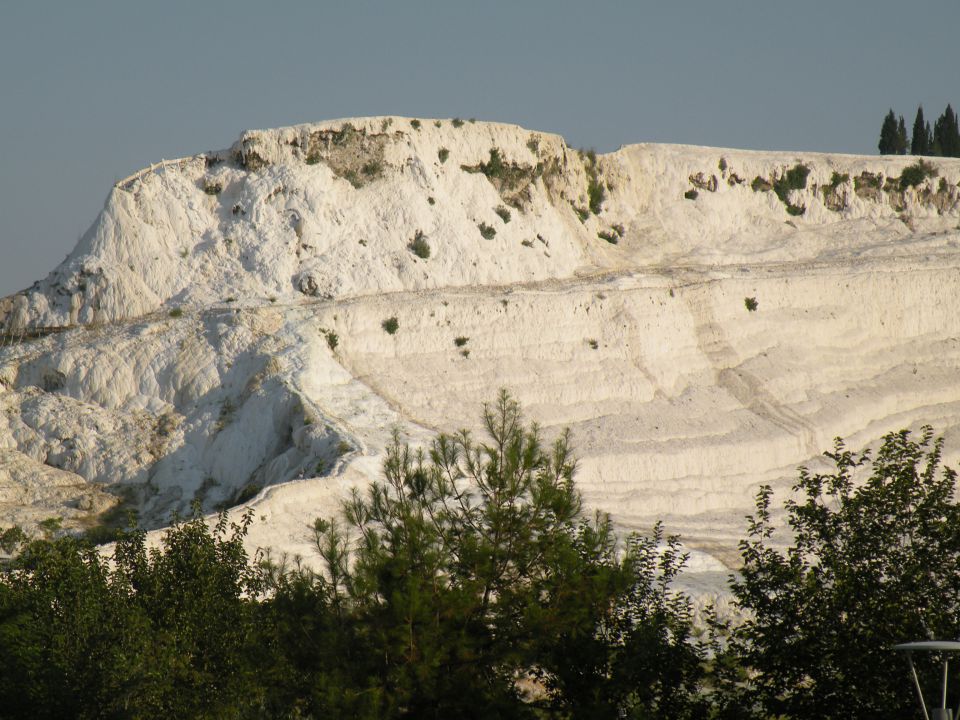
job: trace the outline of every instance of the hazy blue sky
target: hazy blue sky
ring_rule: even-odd
[[[949,102],[960,105],[960,0],[686,1],[400,2],[170,1],[0,1],[0,297],[27,286],[56,266],[94,219],[114,181],[151,162],[229,146],[242,130],[359,115],[457,116],[511,122],[564,135],[570,144],[606,151],[631,142],[658,141],[750,148],[874,153],[882,115],[892,106],[911,123],[918,102],[935,118]]]

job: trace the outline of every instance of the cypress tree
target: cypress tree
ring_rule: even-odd
[[[960,157],[960,129],[957,117],[949,103],[944,112],[938,119],[934,127],[934,144],[939,150],[939,154],[948,157]]]
[[[890,109],[884,120],[882,125],[878,147],[881,155],[896,154],[897,138],[897,119],[892,109]]]
[[[919,105],[913,127],[913,132],[911,146],[911,155],[930,155],[929,124],[925,122],[923,112],[922,105]]]
[[[904,119],[902,115],[900,115],[898,120],[896,142],[896,146],[895,150],[897,155],[905,155],[907,151],[909,141],[906,130]]]

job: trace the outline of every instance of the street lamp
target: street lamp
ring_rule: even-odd
[[[942,692],[941,708],[932,708],[932,717],[928,712],[912,657],[913,652],[937,652],[941,653],[960,652],[960,641],[921,641],[895,645],[892,649],[906,652],[912,675],[924,715],[925,720],[954,720],[954,714],[952,709],[947,707],[947,685],[949,660],[944,654],[943,667]],[[958,715],[960,715],[960,707],[958,707]]]

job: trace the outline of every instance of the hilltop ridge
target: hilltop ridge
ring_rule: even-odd
[[[151,166],[112,187],[102,212],[65,261],[32,287],[0,302],[0,527],[15,523],[30,527],[55,514],[70,528],[85,527],[113,508],[135,508],[155,527],[196,500],[205,508],[256,506],[250,543],[309,555],[303,528],[351,488],[376,476],[392,428],[398,424],[414,442],[477,420],[480,404],[505,385],[548,433],[569,425],[581,461],[579,479],[589,505],[611,511],[622,529],[645,528],[660,516],[685,537],[706,587],[722,584],[758,484],[788,488],[797,464],[815,461],[838,434],[860,447],[897,428],[928,421],[954,441],[960,424],[960,320],[953,310],[960,290],[960,160],[749,151],[640,143],[604,155],[572,149],[558,136],[503,124],[389,117],[348,119],[245,133],[228,149]]]

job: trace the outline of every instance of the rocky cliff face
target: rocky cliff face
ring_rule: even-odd
[[[597,157],[568,148],[560,137],[506,125],[392,118],[366,118],[246,133],[231,149],[148,168],[114,187],[100,216],[64,263],[26,292],[0,302],[5,343],[0,361],[0,525],[34,523],[55,514],[78,526],[119,501],[138,508],[155,523],[198,499],[209,509],[252,501],[260,518],[251,542],[305,553],[304,524],[330,508],[346,488],[375,476],[391,427],[398,422],[415,440],[475,421],[481,403],[505,385],[549,431],[570,425],[582,461],[579,479],[590,504],[612,511],[623,528],[645,527],[661,516],[697,550],[698,569],[723,575],[759,482],[788,486],[796,465],[812,461],[838,434],[865,445],[889,430],[924,421],[955,440],[960,410],[960,321],[954,307],[960,294],[960,161],[738,151],[682,146],[635,145]]]

